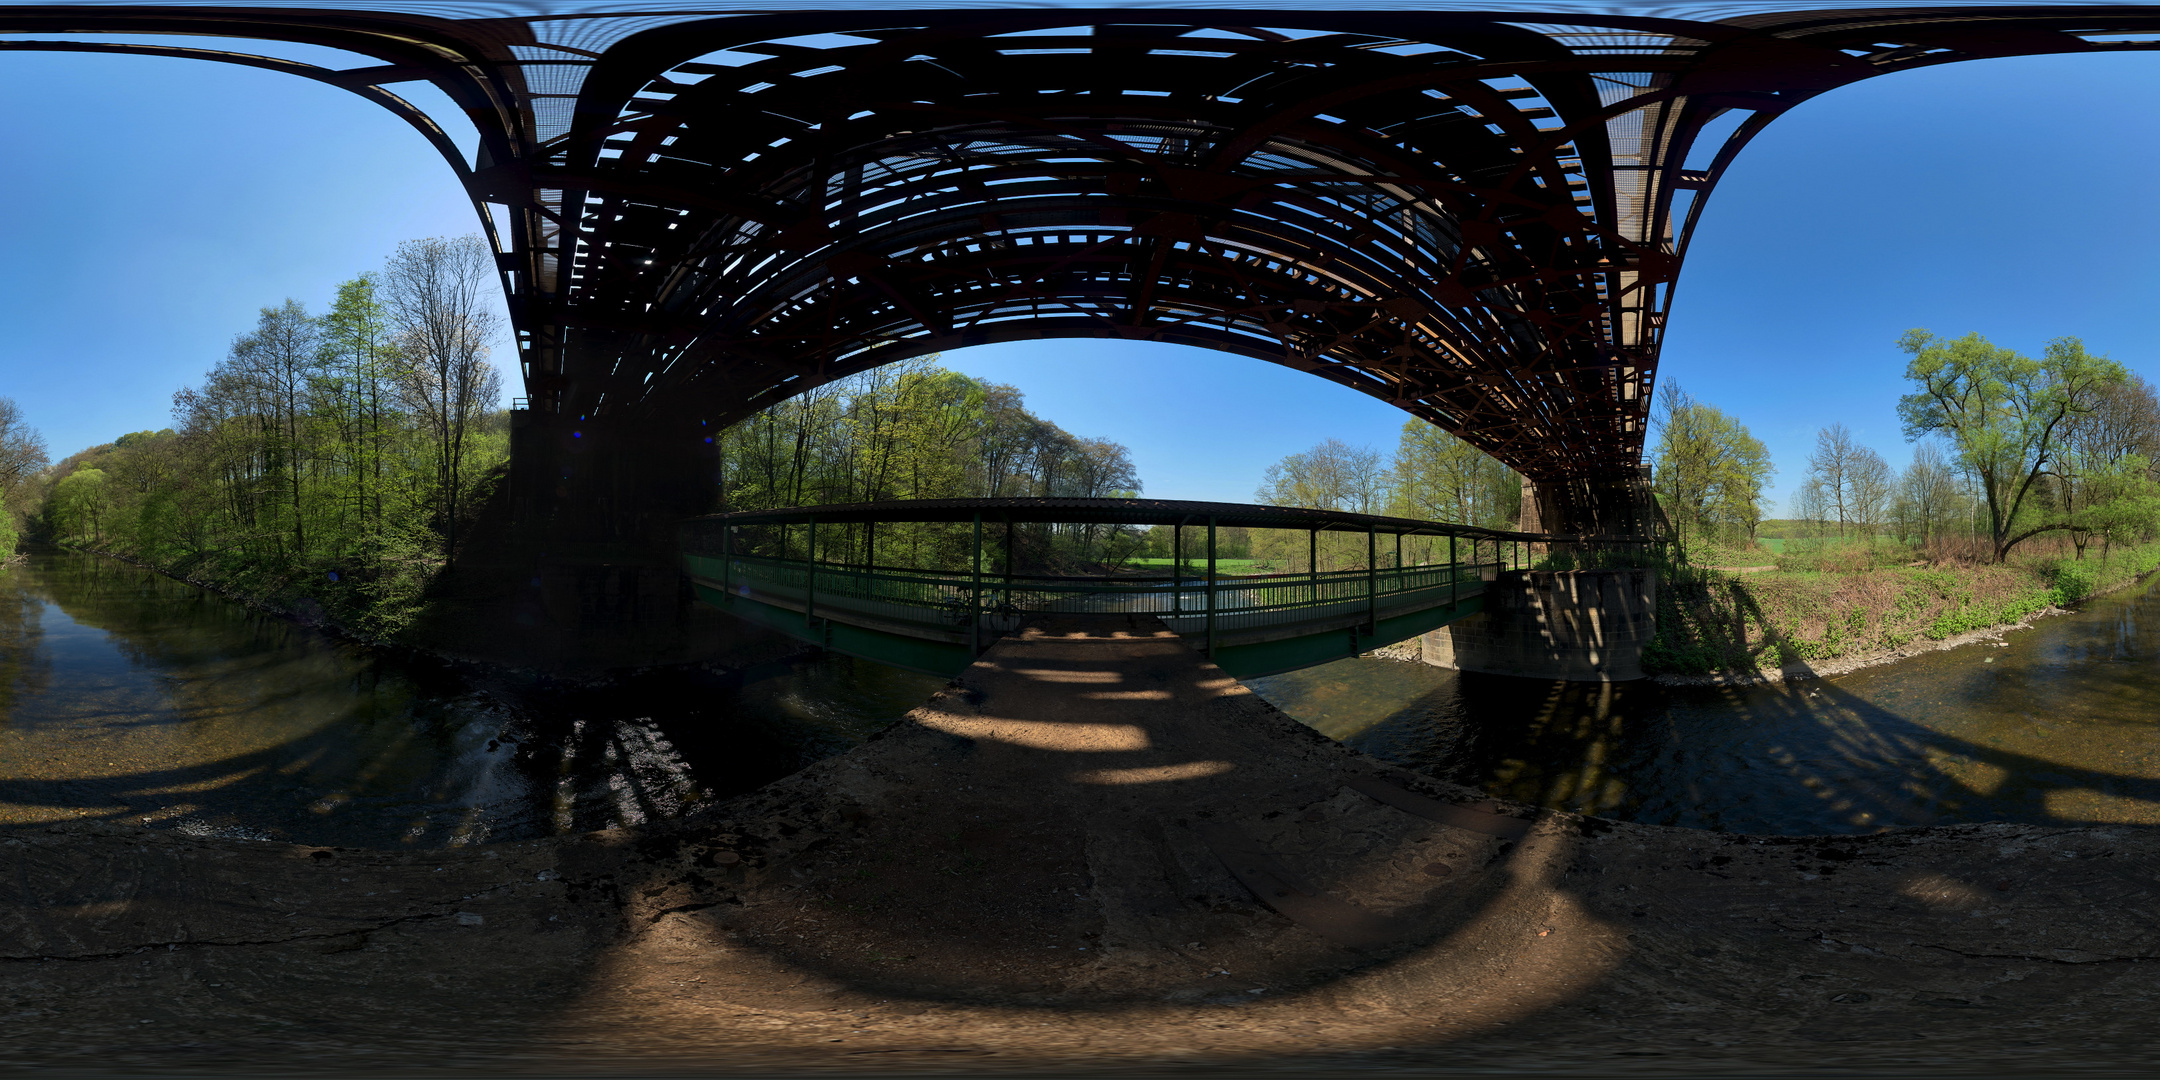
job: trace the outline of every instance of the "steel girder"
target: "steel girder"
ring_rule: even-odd
[[[1169,7],[869,10],[844,4],[660,4],[639,13],[569,7],[505,18],[497,6],[413,3],[350,9],[152,5],[19,7],[0,10],[2,50],[89,49],[241,62],[316,79],[364,94],[415,124],[451,161],[501,255],[528,393],[538,410],[638,424],[728,423],[810,387],[893,360],[973,344],[1064,335],[1181,342],[1282,363],[1389,401],[1464,438],[1543,484],[1631,476],[1641,455],[1660,338],[1687,241],[1709,191],[1743,145],[1779,114],[1823,91],[1887,72],[1981,57],[2151,49],[2160,43],[2160,7],[1971,5],[1772,11],[1744,3],[1696,9],[1684,20],[1538,8],[1496,12],[1441,1],[1381,11]],[[236,51],[109,39],[142,34],[242,37],[336,47],[370,59],[343,69]],[[443,89],[481,133],[470,157],[393,87],[419,79]]]

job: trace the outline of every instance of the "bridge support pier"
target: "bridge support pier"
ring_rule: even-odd
[[[656,629],[683,622],[692,600],[677,563],[674,529],[681,519],[714,510],[719,501],[720,461],[717,432],[693,421],[644,419],[633,422],[522,410],[511,413],[510,549],[493,555],[514,569],[513,575],[536,593],[546,621],[566,630],[593,632],[648,626]]]
[[[1484,611],[1423,635],[1422,654],[1426,663],[1445,668],[1542,679],[1576,681],[1624,681],[1642,678],[1641,651],[1655,636],[1656,572],[1644,569],[1572,571],[1502,571],[1485,588]]]

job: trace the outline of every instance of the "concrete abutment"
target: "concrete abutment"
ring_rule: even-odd
[[[1640,655],[1656,633],[1656,572],[1647,568],[1565,571],[1501,571],[1487,586],[1483,612],[1422,635],[1422,661],[1435,666],[1493,674],[1568,681],[1625,681],[1643,678]]]

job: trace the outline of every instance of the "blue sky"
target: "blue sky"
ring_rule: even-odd
[[[2049,337],[2071,333],[2157,382],[2160,369],[2160,205],[2147,190],[2160,165],[2150,114],[2160,95],[2160,55],[1994,60],[1889,76],[1820,97],[1775,124],[1747,150],[1713,197],[1681,278],[1660,376],[1735,414],[1772,448],[1782,495],[1798,482],[1816,429],[1841,420],[1898,467],[1909,457],[1894,416],[1903,360],[1891,344],[1905,328],[1980,332],[2005,345],[2036,352]],[[286,76],[184,60],[12,53],[0,65],[0,112],[11,149],[1,157],[0,395],[16,399],[59,456],[132,430],[167,426],[171,394],[213,365],[261,307],[291,296],[320,308],[339,281],[378,265],[400,239],[475,231],[469,203],[419,135],[356,96]],[[1331,437],[1391,450],[1404,414],[1333,384],[1258,361],[1168,346],[1076,340],[994,346],[947,355],[948,366],[1021,387],[1035,410],[1077,434],[1112,438],[1129,445],[1151,496],[1248,501],[1268,463]]]

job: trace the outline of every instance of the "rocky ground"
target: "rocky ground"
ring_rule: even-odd
[[[0,1067],[164,1071],[683,1072],[1242,1071],[1479,1069],[1655,1073],[1822,1069],[2115,1070],[2151,1057],[2160,980],[2160,841],[2143,830],[1970,826],[1827,838],[1760,838],[1631,825],[1495,804],[1350,752],[1277,713],[1157,626],[1058,624],[1007,641],[878,741],[667,828],[428,852],[330,850],[101,827],[43,829],[0,837]]]

